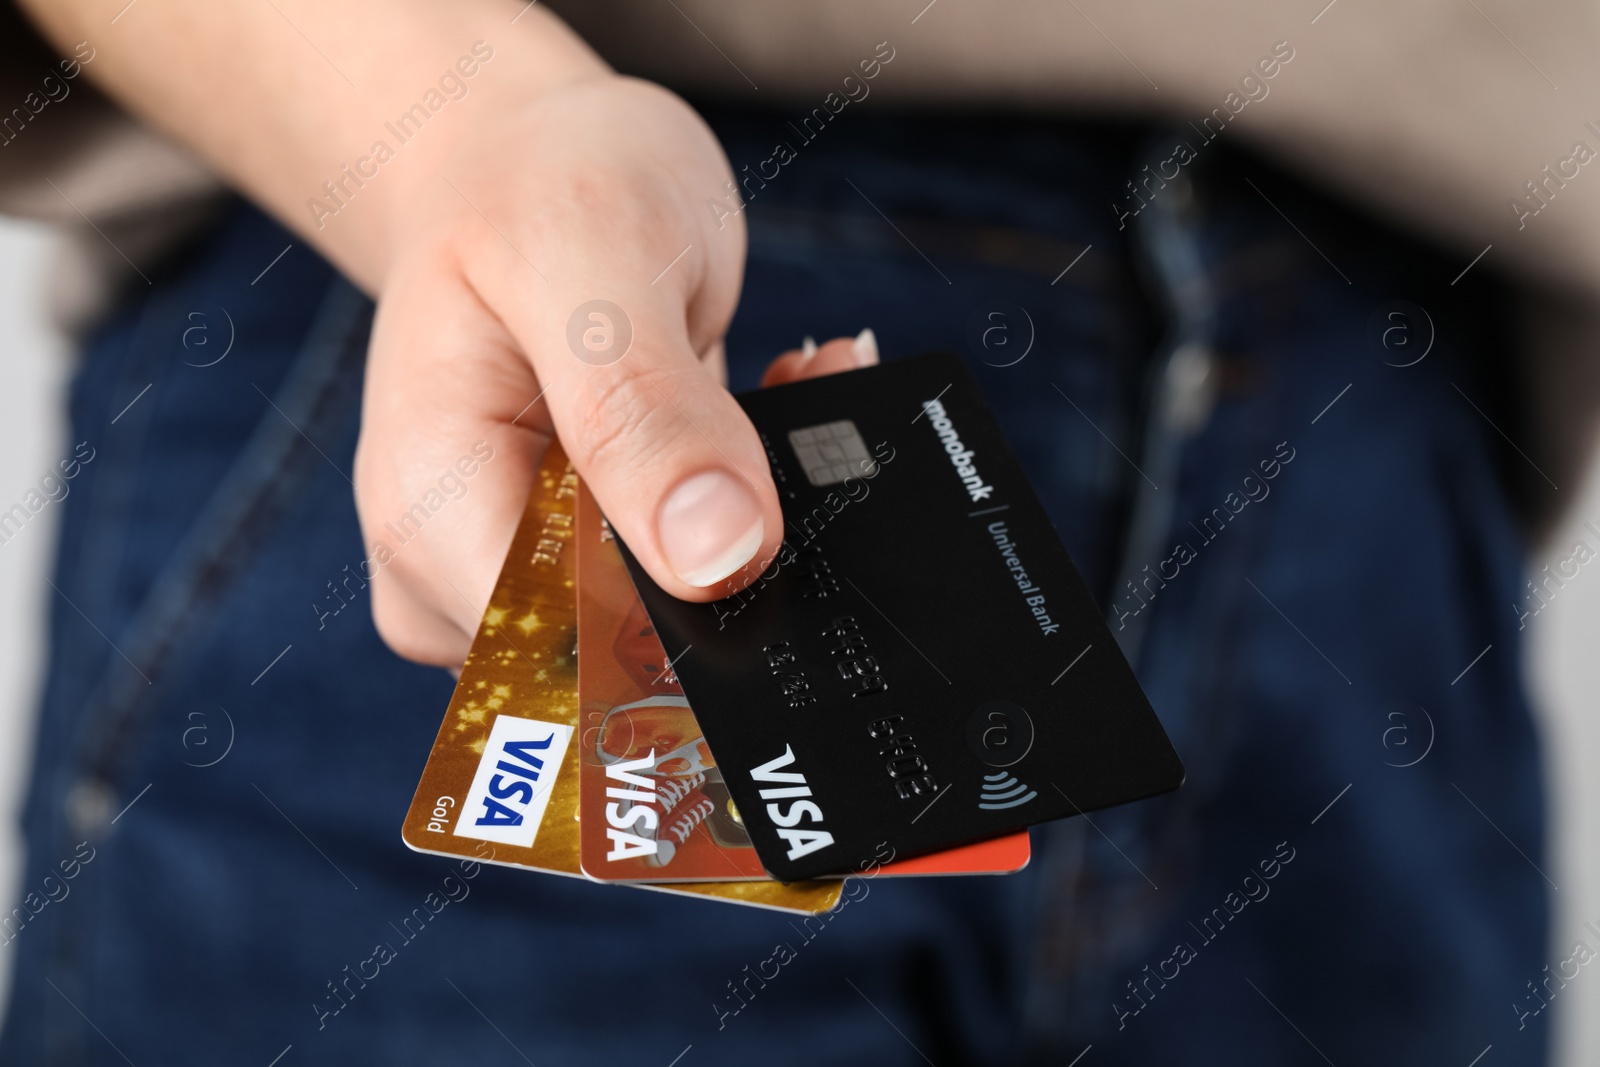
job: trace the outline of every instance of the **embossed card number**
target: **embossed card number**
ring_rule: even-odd
[[[623,546],[632,577],[713,751],[732,773],[727,784],[766,871],[785,881],[849,871],[886,840],[900,856],[917,856],[1017,832],[1028,825],[1166,792],[1182,782],[1183,768],[979,390],[957,357],[928,355],[751,392],[737,398],[768,448],[788,540],[758,578],[736,596],[706,604],[679,600],[658,586]],[[813,797],[763,796],[763,790],[802,787],[752,777],[750,769],[800,774],[773,764],[791,750]],[[822,820],[790,800],[807,800],[828,817]]]

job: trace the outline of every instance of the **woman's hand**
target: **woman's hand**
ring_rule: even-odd
[[[374,572],[374,614],[383,637],[404,656],[445,666],[462,662],[525,503],[542,449],[555,432],[618,533],[664,588],[689,600],[725,596],[752,560],[763,566],[781,543],[783,522],[761,441],[723,384],[721,339],[738,297],[745,248],[741,218],[726,211],[730,171],[715,139],[685,103],[655,86],[607,75],[572,85],[507,114],[495,114],[451,155],[435,185],[396,200],[392,262],[379,298],[356,467],[357,500],[368,550],[383,541],[394,556]],[[495,456],[468,485],[468,496],[431,516],[423,534],[398,547],[390,530],[477,441],[486,441]],[[871,334],[858,344],[847,339],[780,357],[769,374],[769,384],[877,361]]]
[[[658,87],[604,73],[563,87],[520,106],[481,113],[436,170],[389,200],[389,258],[378,300],[354,482],[367,546],[384,543],[393,556],[373,578],[374,613],[384,638],[406,657],[443,664],[461,662],[520,516],[543,445],[556,432],[618,533],[666,590],[689,599],[709,599],[729,591],[728,577],[777,551],[783,523],[761,442],[722,382],[721,339],[738,298],[744,251],[743,219],[726,209],[731,173],[715,138],[685,103]],[[432,514],[423,533],[398,546],[390,530],[477,441],[486,441],[495,456],[470,483],[467,497]]]
[[[23,0],[35,19],[64,52],[92,37],[96,56],[88,74],[129,109],[193,150],[362,285],[377,301],[354,478],[380,633],[403,656],[444,666],[462,663],[520,516],[544,445],[557,433],[619,534],[664,589],[699,601],[725,595],[777,551],[783,524],[760,439],[722,384],[721,339],[739,297],[745,239],[741,205],[726,158],[708,129],[685,103],[660,87],[615,75],[555,16],[520,0],[348,0],[340,4],[231,4],[178,0],[128,9],[122,0]],[[816,355],[787,354],[773,373],[787,379],[850,365],[875,345],[839,341]],[[403,137],[393,123],[415,112],[418,127]]]

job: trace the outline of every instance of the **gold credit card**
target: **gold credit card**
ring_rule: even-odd
[[[558,444],[551,444],[540,466],[532,493],[403,824],[402,840],[416,851],[580,877],[580,755],[584,742],[578,695],[576,554],[574,540],[578,479]],[[635,886],[808,914],[828,911],[840,900],[840,882],[782,884],[762,877],[669,886],[629,882]]]

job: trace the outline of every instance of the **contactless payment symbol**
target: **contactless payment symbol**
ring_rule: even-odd
[[[1000,810],[1018,807],[1034,800],[1038,793],[1006,771],[1001,771],[991,775],[985,775],[980,797],[978,807],[985,810]]]

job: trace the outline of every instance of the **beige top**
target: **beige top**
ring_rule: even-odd
[[[1225,5],[1126,0],[919,0],[741,0],[558,0],[550,5],[619,69],[692,92],[805,108],[817,105],[865,60],[892,50],[895,59],[871,82],[873,108],[990,105],[1195,121],[1223,108],[1230,134],[1288,163],[1305,175],[1457,250],[1463,268],[1482,252],[1478,265],[1536,283],[1541,351],[1588,356],[1600,321],[1600,165],[1600,78],[1600,8],[1570,0],[1520,6],[1507,0],[1415,0],[1403,6],[1371,0],[1237,0]],[[8,140],[0,123],[0,211],[71,222],[83,216],[138,232],[141,219],[159,219],[150,239],[177,228],[174,211],[217,187],[193,157],[130,123],[80,77],[64,84],[95,102],[74,105],[71,122],[42,123]],[[18,16],[0,7],[0,116],[22,101],[52,67],[49,52],[4,24]],[[1562,380],[1550,403],[1587,405],[1587,361],[1557,363]],[[1574,453],[1578,438],[1533,444],[1540,453]],[[1261,63],[1285,56],[1269,79]]]
[[[778,97],[817,102],[883,40],[898,54],[872,88],[884,104],[979,103],[1157,116],[1196,122],[1229,100],[1249,100],[1241,83],[1279,41],[1295,56],[1274,78],[1248,83],[1254,95],[1230,124],[1230,133],[1290,163],[1313,181],[1324,183],[1457,247],[1468,260],[1492,243],[1485,263],[1600,289],[1600,169],[1564,163],[1581,141],[1600,154],[1600,133],[1584,124],[1600,117],[1600,8],[1570,0],[1523,6],[1503,0],[1416,0],[1400,6],[1375,0],[1235,0],[1228,4],[1135,0],[933,0],[809,0],[806,4],[716,0],[557,0],[556,9],[617,66],[667,83],[757,100]],[[1525,182],[1547,180],[1547,209],[1526,194]],[[1531,215],[1520,217],[1508,204],[1520,196]]]

